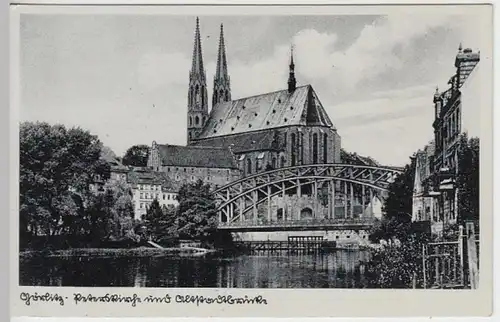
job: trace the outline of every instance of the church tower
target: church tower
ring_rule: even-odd
[[[289,93],[293,93],[295,91],[296,87],[296,82],[294,69],[295,67],[293,57],[293,45],[291,48],[289,71],[288,86],[288,91]]]
[[[199,135],[208,117],[208,100],[206,84],[206,76],[203,64],[201,41],[199,24],[199,20],[197,16],[196,23],[194,45],[191,70],[189,74],[188,106],[187,115],[187,120],[188,124],[187,131],[187,141],[188,145]]]
[[[212,108],[220,102],[231,101],[230,79],[228,75],[227,62],[225,50],[224,35],[223,30],[223,26],[221,23],[220,31],[220,35],[218,52],[216,72],[214,78],[214,83],[212,101]]]

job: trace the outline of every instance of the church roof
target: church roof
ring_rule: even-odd
[[[191,145],[198,146],[213,146],[231,148],[233,153],[240,153],[252,151],[266,151],[272,150],[277,151],[279,148],[277,138],[277,134],[275,130],[267,130],[269,131],[249,132],[234,135],[210,137],[202,140],[194,141]]]
[[[320,125],[334,127],[311,85],[306,85],[297,88],[290,94],[287,89],[283,90],[239,99],[227,102],[222,102],[216,105],[212,110],[209,118],[202,132],[198,138],[200,139],[255,131],[294,125]]]
[[[162,165],[165,166],[200,167],[209,168],[233,168],[237,169],[236,163],[230,150],[226,148],[199,146],[187,146],[165,145],[160,145],[159,143],[158,148]]]

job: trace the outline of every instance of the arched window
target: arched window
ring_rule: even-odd
[[[225,96],[225,101],[229,101],[229,93],[226,89]]]
[[[219,92],[219,94],[218,101],[221,102],[223,101],[224,95],[224,91],[221,89]]]
[[[328,157],[327,159],[328,153],[328,136],[325,132],[323,135],[323,163],[327,163]]]
[[[249,157],[247,160],[247,174],[251,174],[252,172],[252,163]]]
[[[189,126],[192,126],[192,118],[190,115],[189,120]]]
[[[281,156],[281,161],[280,159],[281,163],[280,161],[281,164],[281,167],[285,167],[285,157],[283,156]]]
[[[317,164],[318,162],[318,137],[317,133],[314,133],[313,136],[313,164]]]
[[[296,165],[296,137],[295,133],[292,133],[291,136],[291,165],[294,166]]]
[[[275,169],[276,167],[277,160],[276,157],[273,157],[272,160],[272,168]]]
[[[199,125],[199,122],[200,120],[198,116],[196,116],[195,119],[195,125]]]
[[[300,160],[301,164],[304,164],[304,146],[303,148],[304,142],[304,133],[301,132],[300,135],[299,150],[300,148]]]

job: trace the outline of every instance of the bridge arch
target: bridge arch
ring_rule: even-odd
[[[219,220],[221,226],[229,225],[235,222],[241,223],[250,221],[254,224],[260,221],[270,222],[282,218],[286,220],[293,220],[301,217],[301,211],[307,208],[311,209],[312,219],[334,219],[340,216],[344,218],[351,218],[365,216],[367,206],[373,207],[374,196],[382,199],[389,185],[397,175],[401,173],[401,169],[386,167],[365,166],[346,164],[314,164],[287,167],[251,175],[235,181],[216,190],[215,194],[218,202]],[[305,195],[301,194],[304,189]]]

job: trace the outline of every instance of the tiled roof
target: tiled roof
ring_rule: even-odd
[[[192,145],[197,146],[212,146],[230,148],[233,153],[240,153],[259,150],[261,151],[270,150],[278,151],[278,139],[276,130],[269,130],[265,131],[243,133],[232,135],[213,137],[192,142]]]
[[[165,145],[160,145],[159,143],[158,148],[162,165],[165,166],[201,167],[210,168],[232,168],[236,169],[238,168],[231,152],[228,148],[199,146],[187,146]]]
[[[128,172],[127,178],[127,182],[134,184],[150,184],[161,185],[163,190],[168,191],[176,191],[181,187],[178,183],[168,178],[168,176],[164,172],[141,170],[139,171],[132,171]]]
[[[226,135],[249,132],[285,126],[296,125],[321,125],[333,127],[333,124],[325,111],[311,85],[304,85],[306,86],[297,87],[295,91],[290,94],[287,90],[283,90],[221,103],[217,104],[212,110],[209,118],[202,132],[199,137],[201,139]]]

